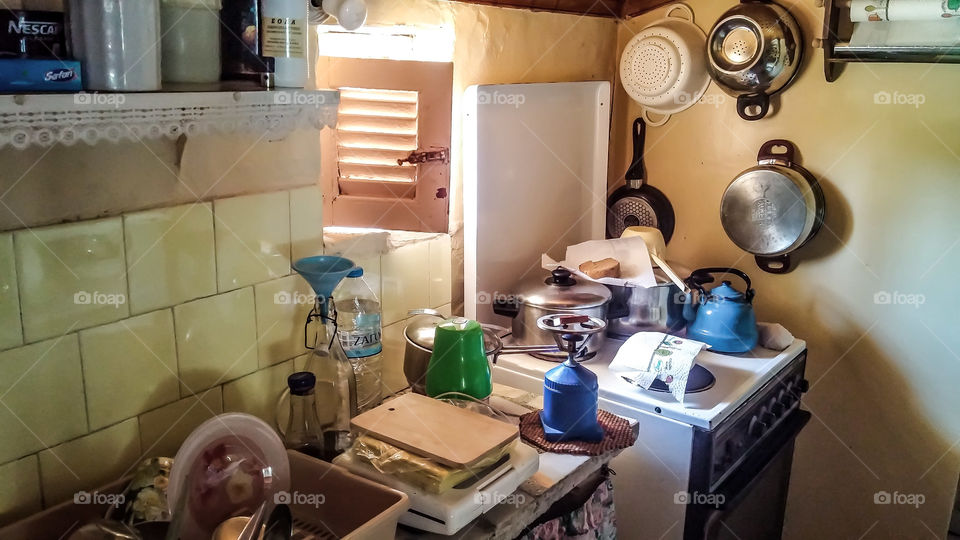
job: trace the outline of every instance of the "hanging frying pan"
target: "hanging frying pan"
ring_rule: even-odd
[[[625,176],[627,185],[616,190],[608,199],[607,226],[607,238],[620,238],[625,228],[633,226],[646,226],[658,228],[663,235],[665,243],[669,243],[674,231],[675,215],[671,204],[667,198],[660,190],[647,184],[643,157],[646,125],[642,118],[637,118],[633,124],[633,160]]]
[[[764,142],[759,152],[757,165],[741,173],[726,189],[721,202],[721,223],[729,238],[740,248],[754,255],[757,265],[764,271],[781,274],[791,270],[790,254],[813,238],[823,223],[825,208],[823,192],[816,178],[808,171],[796,163],[796,149],[791,142],[780,139]]]

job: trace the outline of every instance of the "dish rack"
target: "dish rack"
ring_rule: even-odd
[[[410,504],[408,495],[353,474],[340,467],[294,451],[288,451],[292,481],[291,488],[294,497],[299,493],[314,496],[310,501],[321,500],[321,504],[299,504],[293,499],[290,506],[294,519],[294,540],[346,539],[353,540],[385,540],[394,538],[398,520],[406,511]],[[72,531],[81,524],[101,518],[107,510],[107,505],[78,505],[68,501],[0,529],[0,537],[4,540],[35,540],[39,538],[67,538]],[[125,478],[98,489],[97,493],[114,494],[122,492],[130,478]]]

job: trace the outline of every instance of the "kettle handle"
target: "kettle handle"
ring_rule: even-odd
[[[755,292],[752,287],[752,283],[748,275],[739,269],[723,267],[708,267],[695,270],[691,274],[685,281],[691,288],[695,288],[702,296],[707,294],[702,285],[714,282],[713,274],[727,274],[739,276],[745,282],[746,286],[745,298],[747,302],[751,302],[754,296]]]

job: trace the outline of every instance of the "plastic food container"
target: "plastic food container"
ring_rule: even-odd
[[[162,78],[164,82],[189,83],[212,83],[220,80],[221,70],[221,44],[219,14],[221,7],[221,0],[161,0],[161,20]]]

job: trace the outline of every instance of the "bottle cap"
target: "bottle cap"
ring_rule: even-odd
[[[347,277],[354,278],[363,276],[363,268],[358,266],[359,267],[356,267],[347,274]]]
[[[288,377],[287,381],[292,395],[307,395],[313,392],[316,382],[316,378],[314,374],[307,371],[293,373]]]

